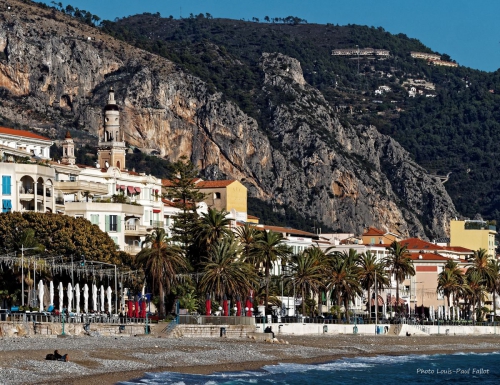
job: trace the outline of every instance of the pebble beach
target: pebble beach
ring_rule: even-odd
[[[290,335],[277,336],[281,343],[272,343],[250,339],[212,338],[160,338],[152,336],[120,337],[85,336],[58,338],[21,337],[0,339],[0,384],[110,384],[141,377],[147,372],[168,371],[203,374],[226,371],[255,370],[267,365],[290,362],[301,363],[320,363],[346,357],[384,355],[431,354],[465,352],[491,352],[500,351],[500,335],[470,336],[429,336],[407,337],[343,335],[300,336]],[[69,354],[70,362],[46,361],[45,356],[56,349],[62,354]]]

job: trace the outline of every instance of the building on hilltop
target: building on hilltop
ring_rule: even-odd
[[[410,52],[411,57],[414,58],[429,60],[440,60],[441,58],[441,56],[436,54],[420,52],[411,51],[413,52]]]

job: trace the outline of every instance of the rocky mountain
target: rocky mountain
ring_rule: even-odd
[[[49,10],[18,0],[10,0],[11,9],[0,11],[0,116],[4,122],[36,128],[55,138],[71,126],[96,137],[102,125],[102,112],[107,90],[113,85],[122,113],[121,123],[127,143],[140,148],[155,149],[164,157],[173,161],[184,154],[199,166],[206,178],[237,178],[248,187],[250,195],[275,205],[282,205],[337,230],[360,232],[364,226],[375,226],[408,235],[426,237],[446,235],[450,218],[457,215],[454,205],[440,181],[418,166],[398,143],[372,126],[341,123],[336,113],[320,92],[305,81],[300,64],[296,59],[277,53],[263,53],[259,62],[262,96],[266,101],[268,123],[265,128],[219,92],[211,92],[204,82],[163,58],[128,45],[54,10]]]

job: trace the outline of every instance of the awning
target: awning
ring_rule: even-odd
[[[159,209],[153,209],[153,213],[159,213],[162,211]]]
[[[127,186],[127,190],[129,194],[135,194],[135,191],[134,187],[130,186]]]
[[[136,193],[140,194],[141,192],[141,188],[139,187],[135,187],[135,189]]]
[[[156,194],[160,192],[158,191],[160,190],[156,189],[154,191]]]
[[[125,189],[125,185],[117,185],[116,188],[118,190],[122,190],[124,191]]]
[[[384,302],[382,296],[378,295],[378,306],[383,306],[384,304]],[[371,300],[371,306],[375,306],[375,300],[373,297]]]

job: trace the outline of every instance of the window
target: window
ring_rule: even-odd
[[[120,216],[116,215],[107,215],[105,218],[105,231],[110,232],[120,232],[121,230],[121,220]]]
[[[2,211],[3,213],[7,213],[12,211],[12,207],[11,200],[2,200]]]
[[[221,199],[221,193],[219,192],[215,192],[214,195],[214,199]]]
[[[76,181],[76,176],[74,175],[70,175],[69,177],[69,181],[74,182]]]
[[[11,195],[11,176],[2,176],[2,194],[5,195]]]
[[[97,214],[91,214],[91,223],[95,225],[99,225],[99,215]]]

